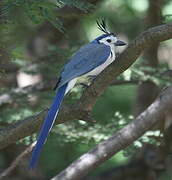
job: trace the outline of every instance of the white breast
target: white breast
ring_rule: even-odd
[[[109,65],[115,60],[115,54],[114,47],[115,46],[111,47],[111,52],[112,52],[104,63],[94,69],[86,74],[85,74],[81,77],[85,76],[87,77],[88,76],[97,76],[99,74]],[[73,88],[76,82],[79,77],[72,79],[69,83],[67,88],[65,94],[67,94],[69,90]]]
[[[110,55],[106,61],[102,64],[91,71],[84,75],[85,76],[96,76],[102,72],[107,66],[111,64],[114,60],[111,55]]]

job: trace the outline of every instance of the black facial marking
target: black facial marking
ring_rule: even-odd
[[[111,50],[110,55],[112,59],[113,54]]]
[[[111,41],[111,39],[107,39],[106,41],[110,43]]]

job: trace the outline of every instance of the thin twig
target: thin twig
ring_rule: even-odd
[[[7,176],[14,170],[24,157],[28,155],[30,153],[31,153],[32,150],[35,145],[36,142],[33,143],[22,152],[11,164],[11,165],[0,174],[0,180],[3,179]]]
[[[52,89],[52,88],[56,82],[55,78],[54,80],[47,82],[49,83],[45,82],[43,84],[43,82],[32,85],[27,86],[22,88],[17,88],[13,89],[10,91],[6,93],[0,95],[0,106],[5,105],[3,104],[8,104],[8,103],[10,104],[16,101],[16,97],[20,98],[21,96],[25,97],[31,93],[32,93],[32,94],[37,92],[44,91]]]

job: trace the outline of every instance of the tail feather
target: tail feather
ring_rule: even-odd
[[[54,101],[51,106],[49,110],[46,118],[45,119],[43,124],[39,135],[37,141],[36,145],[33,150],[32,155],[31,162],[30,160],[29,168],[34,168],[36,165],[41,152],[41,150],[44,144],[51,129],[57,116],[60,106],[65,94],[68,83],[66,83],[66,84],[59,88],[59,91],[58,89],[55,99],[54,97]]]

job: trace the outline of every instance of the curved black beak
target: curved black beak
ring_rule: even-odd
[[[118,41],[114,44],[117,46],[122,46],[126,45],[126,43],[120,40],[116,40]]]

